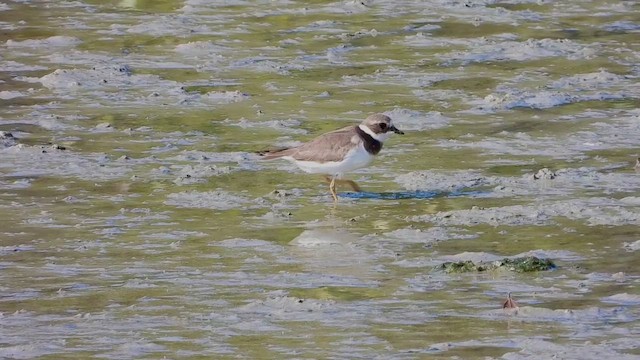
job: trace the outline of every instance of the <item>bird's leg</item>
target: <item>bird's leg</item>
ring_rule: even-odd
[[[331,194],[334,200],[334,203],[338,202],[336,187],[336,182],[335,175],[331,180],[329,187]]]
[[[331,183],[331,181],[335,181],[337,183],[342,183],[347,184],[351,187],[353,191],[357,192],[361,192],[362,191],[358,184],[355,182],[351,180],[335,179],[334,177],[326,176],[324,178],[327,183]]]
[[[336,188],[336,184],[338,180],[335,178],[338,176],[331,176],[325,175],[324,178],[327,183],[329,183],[329,189],[332,196],[334,200],[334,203],[338,201]]]

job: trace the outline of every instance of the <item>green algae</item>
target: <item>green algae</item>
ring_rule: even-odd
[[[440,271],[447,273],[460,273],[481,272],[505,270],[519,273],[545,271],[556,269],[555,263],[550,259],[540,258],[533,256],[510,258],[488,262],[474,262],[470,260],[455,262],[446,262],[435,267],[434,269]]]

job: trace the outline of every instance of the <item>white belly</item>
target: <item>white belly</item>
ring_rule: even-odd
[[[344,160],[340,161],[324,162],[323,163],[308,161],[299,161],[289,157],[283,157],[286,159],[295,163],[299,168],[308,173],[314,173],[330,175],[341,175],[344,173],[368,166],[374,158],[374,156],[367,152],[362,144],[359,144],[358,147],[348,153]]]

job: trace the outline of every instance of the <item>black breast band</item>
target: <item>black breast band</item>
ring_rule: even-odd
[[[356,131],[359,136],[362,140],[366,151],[373,155],[375,155],[379,153],[382,147],[382,143],[374,138],[370,135],[365,132],[358,126],[356,126]]]

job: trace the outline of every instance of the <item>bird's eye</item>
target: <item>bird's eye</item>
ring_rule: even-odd
[[[383,131],[387,126],[387,124],[385,123],[380,123],[379,126]]]

